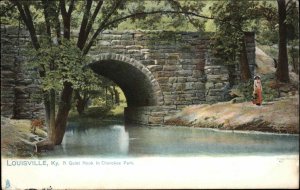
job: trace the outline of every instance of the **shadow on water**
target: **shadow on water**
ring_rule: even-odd
[[[99,121],[91,120],[86,120],[81,122],[69,122],[62,145],[56,147],[54,151],[42,153],[39,157],[129,157],[152,156],[220,156],[225,155],[229,156],[234,155],[275,155],[298,154],[299,150],[299,135],[284,135],[260,133],[259,134],[249,133],[226,132],[204,129],[172,126],[166,127],[148,127],[144,126],[136,127],[124,127],[123,121],[109,120],[103,120]]]

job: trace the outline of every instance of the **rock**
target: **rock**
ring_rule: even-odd
[[[290,87],[286,85],[287,86],[284,86],[280,87],[280,91],[286,93],[288,93],[290,91]]]
[[[234,104],[235,103],[240,103],[244,101],[245,100],[241,97],[235,97],[237,98],[233,98],[230,102]]]
[[[54,145],[53,142],[49,141],[51,140],[46,139],[46,140],[41,141],[37,143],[36,144],[36,152],[40,152],[45,151],[52,150],[54,149]]]
[[[238,89],[231,89],[229,93],[231,97],[235,98],[236,97],[244,97],[243,93]]]

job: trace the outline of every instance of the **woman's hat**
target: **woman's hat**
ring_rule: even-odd
[[[256,79],[260,79],[260,77],[261,76],[257,75],[253,78]]]

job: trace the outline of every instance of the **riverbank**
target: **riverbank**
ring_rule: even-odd
[[[210,105],[206,104],[191,106],[187,107],[177,114],[166,121],[166,124],[172,125],[186,126],[204,128],[215,128],[223,130],[232,130],[255,131],[281,133],[298,134],[299,132],[299,95],[298,95],[284,97],[270,102],[266,102],[261,106],[254,105],[250,102],[235,103],[231,101],[214,104]]]
[[[31,127],[30,120],[15,120],[6,118],[1,116],[1,153],[3,157],[31,157],[35,156],[36,147],[36,143],[37,143],[46,139],[47,135],[47,133],[43,130],[39,128],[37,128],[35,134],[31,132],[30,127]]]

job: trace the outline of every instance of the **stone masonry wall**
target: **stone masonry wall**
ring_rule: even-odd
[[[159,124],[164,123],[165,117],[175,113],[182,108],[188,105],[200,104],[210,102],[223,101],[227,99],[228,90],[230,89],[229,74],[228,67],[215,63],[209,52],[209,44],[210,42],[208,34],[203,34],[192,32],[141,31],[128,31],[122,32],[110,31],[106,31],[100,35],[95,43],[90,50],[89,54],[96,62],[99,57],[103,58],[108,57],[108,58],[124,56],[124,60],[132,60],[144,66],[147,71],[142,70],[145,73],[151,73],[152,79],[155,84],[159,84],[154,88],[159,88],[162,98],[160,106],[130,107],[125,110],[128,119],[136,120],[137,123]],[[35,94],[41,93],[38,89],[37,82],[33,80],[23,67],[24,58],[20,53],[29,41],[28,34],[9,27],[1,27],[1,115],[17,118],[29,118],[38,117],[39,113],[42,113],[43,107],[41,103],[34,99]],[[255,59],[255,46],[253,32],[247,35],[247,48],[250,66],[252,73],[254,71]],[[238,65],[230,71],[234,74],[238,73]],[[114,56],[102,56],[100,55],[114,54]]]
[[[177,109],[188,105],[199,104],[209,102],[224,101],[228,99],[228,90],[230,89],[229,78],[229,72],[228,67],[221,64],[216,64],[214,60],[209,53],[209,36],[193,32],[167,32],[160,34],[159,31],[129,31],[125,32],[105,31],[99,38],[92,48],[90,55],[94,56],[100,53],[113,53],[135,59],[147,67],[155,77],[159,84],[163,93],[164,105],[176,105]],[[246,36],[248,58],[251,72],[254,73],[255,57],[255,48],[254,33],[248,32]],[[239,69],[237,64],[231,72],[235,77],[237,82],[239,79]]]
[[[163,96],[164,105],[169,106],[174,104],[177,110],[187,105],[203,103],[206,101],[205,96],[205,81],[206,77],[204,72],[205,58],[205,52],[207,51],[209,40],[207,36],[202,36],[197,33],[182,32],[178,33],[169,32],[161,33],[157,31],[153,32],[134,31],[120,32],[107,31],[100,36],[97,42],[92,48],[90,55],[98,55],[100,50],[101,53],[114,53],[127,56],[127,57],[135,59],[147,67],[151,72],[159,83]]]
[[[1,115],[11,118],[20,119],[28,119],[42,117],[44,113],[44,109],[40,99],[36,98],[41,92],[36,82],[31,76],[29,72],[24,68],[24,64],[25,58],[23,52],[27,46],[30,42],[30,38],[28,38],[28,33],[23,30],[18,30],[18,28],[5,26],[1,25]]]

